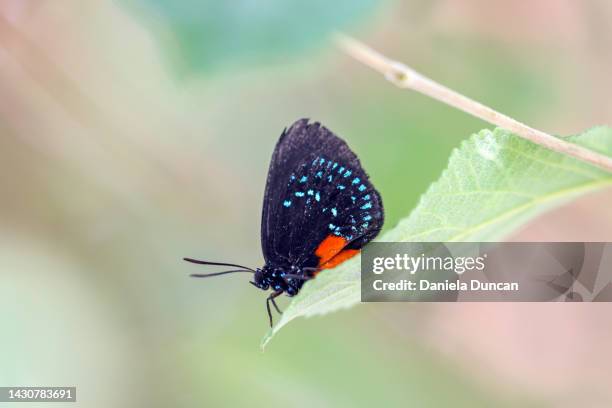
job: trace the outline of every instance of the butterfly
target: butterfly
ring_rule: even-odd
[[[183,258],[189,262],[206,265],[231,267],[236,269],[206,274],[191,274],[192,277],[203,278],[239,272],[253,273],[253,279],[249,282],[259,289],[272,291],[266,300],[266,307],[271,327],[273,323],[270,302],[278,313],[282,313],[274,299],[284,293],[291,298],[298,293],[305,281],[315,278],[321,270],[333,268],[359,253],[360,249],[379,234],[384,221],[384,214],[381,196],[371,183],[359,160],[344,141],[318,122],[310,123],[308,119],[300,119],[282,132],[272,155],[264,194],[261,225],[261,244],[265,263],[263,267],[255,269],[237,264],[206,261],[189,258]]]

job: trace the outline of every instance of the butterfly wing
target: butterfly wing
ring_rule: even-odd
[[[267,264],[308,267],[330,267],[355,254],[357,250],[376,236],[382,227],[384,219],[382,201],[379,194],[370,182],[358,159],[345,142],[317,122],[308,124],[308,119],[300,119],[283,132],[274,150],[269,170],[263,204],[261,237],[263,254]]]

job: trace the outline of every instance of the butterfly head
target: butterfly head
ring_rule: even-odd
[[[260,289],[265,290],[271,289],[275,292],[285,293],[289,296],[293,296],[298,293],[299,290],[303,281],[299,268],[294,266],[288,267],[276,267],[272,265],[264,265],[264,267],[255,271],[254,278],[251,284]]]
[[[253,281],[249,282],[252,284],[256,287],[263,290],[268,290],[270,286],[270,283],[268,278],[267,277],[268,274],[265,271],[266,267],[262,268],[257,268],[255,273],[254,276]]]
[[[201,278],[205,278],[241,272],[249,273],[253,273],[253,279],[249,282],[256,287],[265,291],[270,289],[277,294],[284,293],[289,296],[293,296],[299,292],[303,282],[310,278],[304,275],[305,271],[295,266],[283,267],[279,267],[267,264],[263,267],[254,269],[244,266],[236,264],[212,262],[187,258],[183,259],[189,262],[203,265],[222,266],[227,266],[235,268],[230,270],[218,272],[202,274],[191,274],[192,277]]]

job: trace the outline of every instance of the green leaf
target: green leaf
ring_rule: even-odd
[[[127,4],[154,29],[153,34],[157,36],[165,50],[170,55],[175,67],[184,74],[219,69],[228,65],[263,63],[272,58],[283,62],[288,57],[298,55],[322,42],[334,31],[346,29],[348,25],[367,16],[374,10],[380,0],[338,0],[334,1],[320,0],[299,1],[279,0],[235,0],[229,1],[207,0],[184,0],[178,1],[156,0],[122,0]],[[168,29],[166,33],[160,29],[160,24]]]
[[[411,214],[377,240],[381,241],[400,242],[497,241],[539,214],[583,194],[612,185],[612,174],[572,158],[551,151],[520,138],[502,129],[484,130],[472,136],[451,154],[448,166],[439,179],[431,185]],[[297,317],[319,315],[350,307],[360,302],[360,259],[356,257],[331,270],[322,271],[314,280],[307,282],[286,310],[277,324],[262,340],[262,349],[279,329]],[[598,127],[567,140],[607,155],[612,155],[612,128]]]

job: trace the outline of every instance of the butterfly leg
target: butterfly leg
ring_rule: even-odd
[[[274,292],[266,299],[266,304],[267,312],[269,317],[270,327],[274,326],[273,325],[273,322],[272,315],[270,307],[270,302],[272,302],[274,306],[279,313],[281,313],[276,304],[274,300],[276,297],[283,293],[283,292],[284,291],[281,290]]]
[[[311,279],[315,277],[313,277],[304,275],[292,274],[286,274],[282,276],[286,279],[294,279],[306,281]]]
[[[281,314],[283,313],[279,308],[276,303],[273,297],[271,300],[271,302],[272,304],[278,313]]]

